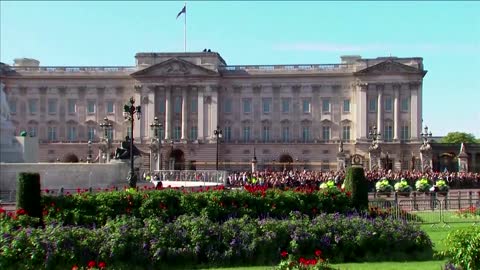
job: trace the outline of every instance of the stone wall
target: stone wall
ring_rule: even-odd
[[[102,164],[72,163],[0,163],[0,191],[16,190],[17,179],[19,172],[38,172],[41,176],[41,189],[58,189],[62,187],[65,189],[72,189],[94,187],[100,187],[105,188],[114,185],[127,185],[126,179],[129,169],[128,163]]]

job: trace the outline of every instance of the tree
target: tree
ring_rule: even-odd
[[[446,136],[442,138],[440,142],[443,143],[477,143],[478,141],[473,134],[469,133],[461,132],[451,132],[446,135]]]
[[[365,176],[363,167],[359,166],[352,166],[348,168],[345,180],[345,192],[351,192],[351,198],[353,206],[356,210],[360,211],[364,211],[368,209],[368,184]]]

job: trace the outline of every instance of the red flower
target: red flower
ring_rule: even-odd
[[[0,213],[5,213],[7,211],[5,209],[1,208],[0,209]]]
[[[317,264],[317,260],[315,259],[311,259],[310,261],[309,259],[309,264],[312,265],[316,265]]]
[[[303,257],[300,257],[299,260],[300,263],[303,264],[307,264],[308,261]]]
[[[80,193],[81,191],[81,189],[79,188],[77,188],[77,193]]]
[[[45,193],[49,193],[49,189],[45,189]]]
[[[88,263],[88,267],[89,269],[95,267],[96,265],[95,261],[89,261]]]
[[[17,210],[16,209],[16,214],[19,215],[25,215],[26,213],[27,212],[23,209],[21,208]]]
[[[99,262],[98,265],[99,268],[102,269],[106,267],[106,263],[104,262]]]
[[[72,270],[77,270],[80,268],[76,265],[75,264],[72,268]]]
[[[285,251],[283,251],[280,253],[281,257],[285,258],[288,254],[288,252],[284,250]]]
[[[351,192],[349,191],[346,193],[347,197],[350,197],[351,196]]]
[[[316,250],[315,251],[315,256],[318,257],[322,255],[322,251],[318,249]]]

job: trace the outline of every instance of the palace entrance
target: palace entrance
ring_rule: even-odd
[[[293,164],[292,166],[293,160],[293,159],[290,155],[286,154],[280,155],[279,162],[282,167],[280,168],[283,170],[292,170],[293,168]]]
[[[170,154],[169,159],[169,164],[168,168],[171,170],[184,170],[185,168],[185,158],[184,153],[182,150],[178,149],[174,149]]]

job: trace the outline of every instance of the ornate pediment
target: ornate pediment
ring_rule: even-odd
[[[173,58],[168,60],[151,66],[131,74],[132,77],[167,77],[200,76],[219,76],[219,73],[215,71],[196,65],[184,60],[177,58]]]
[[[357,75],[372,75],[395,74],[404,73],[415,74],[419,74],[426,73],[426,71],[421,70],[417,68],[396,62],[392,60],[388,60],[372,66],[359,71],[354,74]]]

